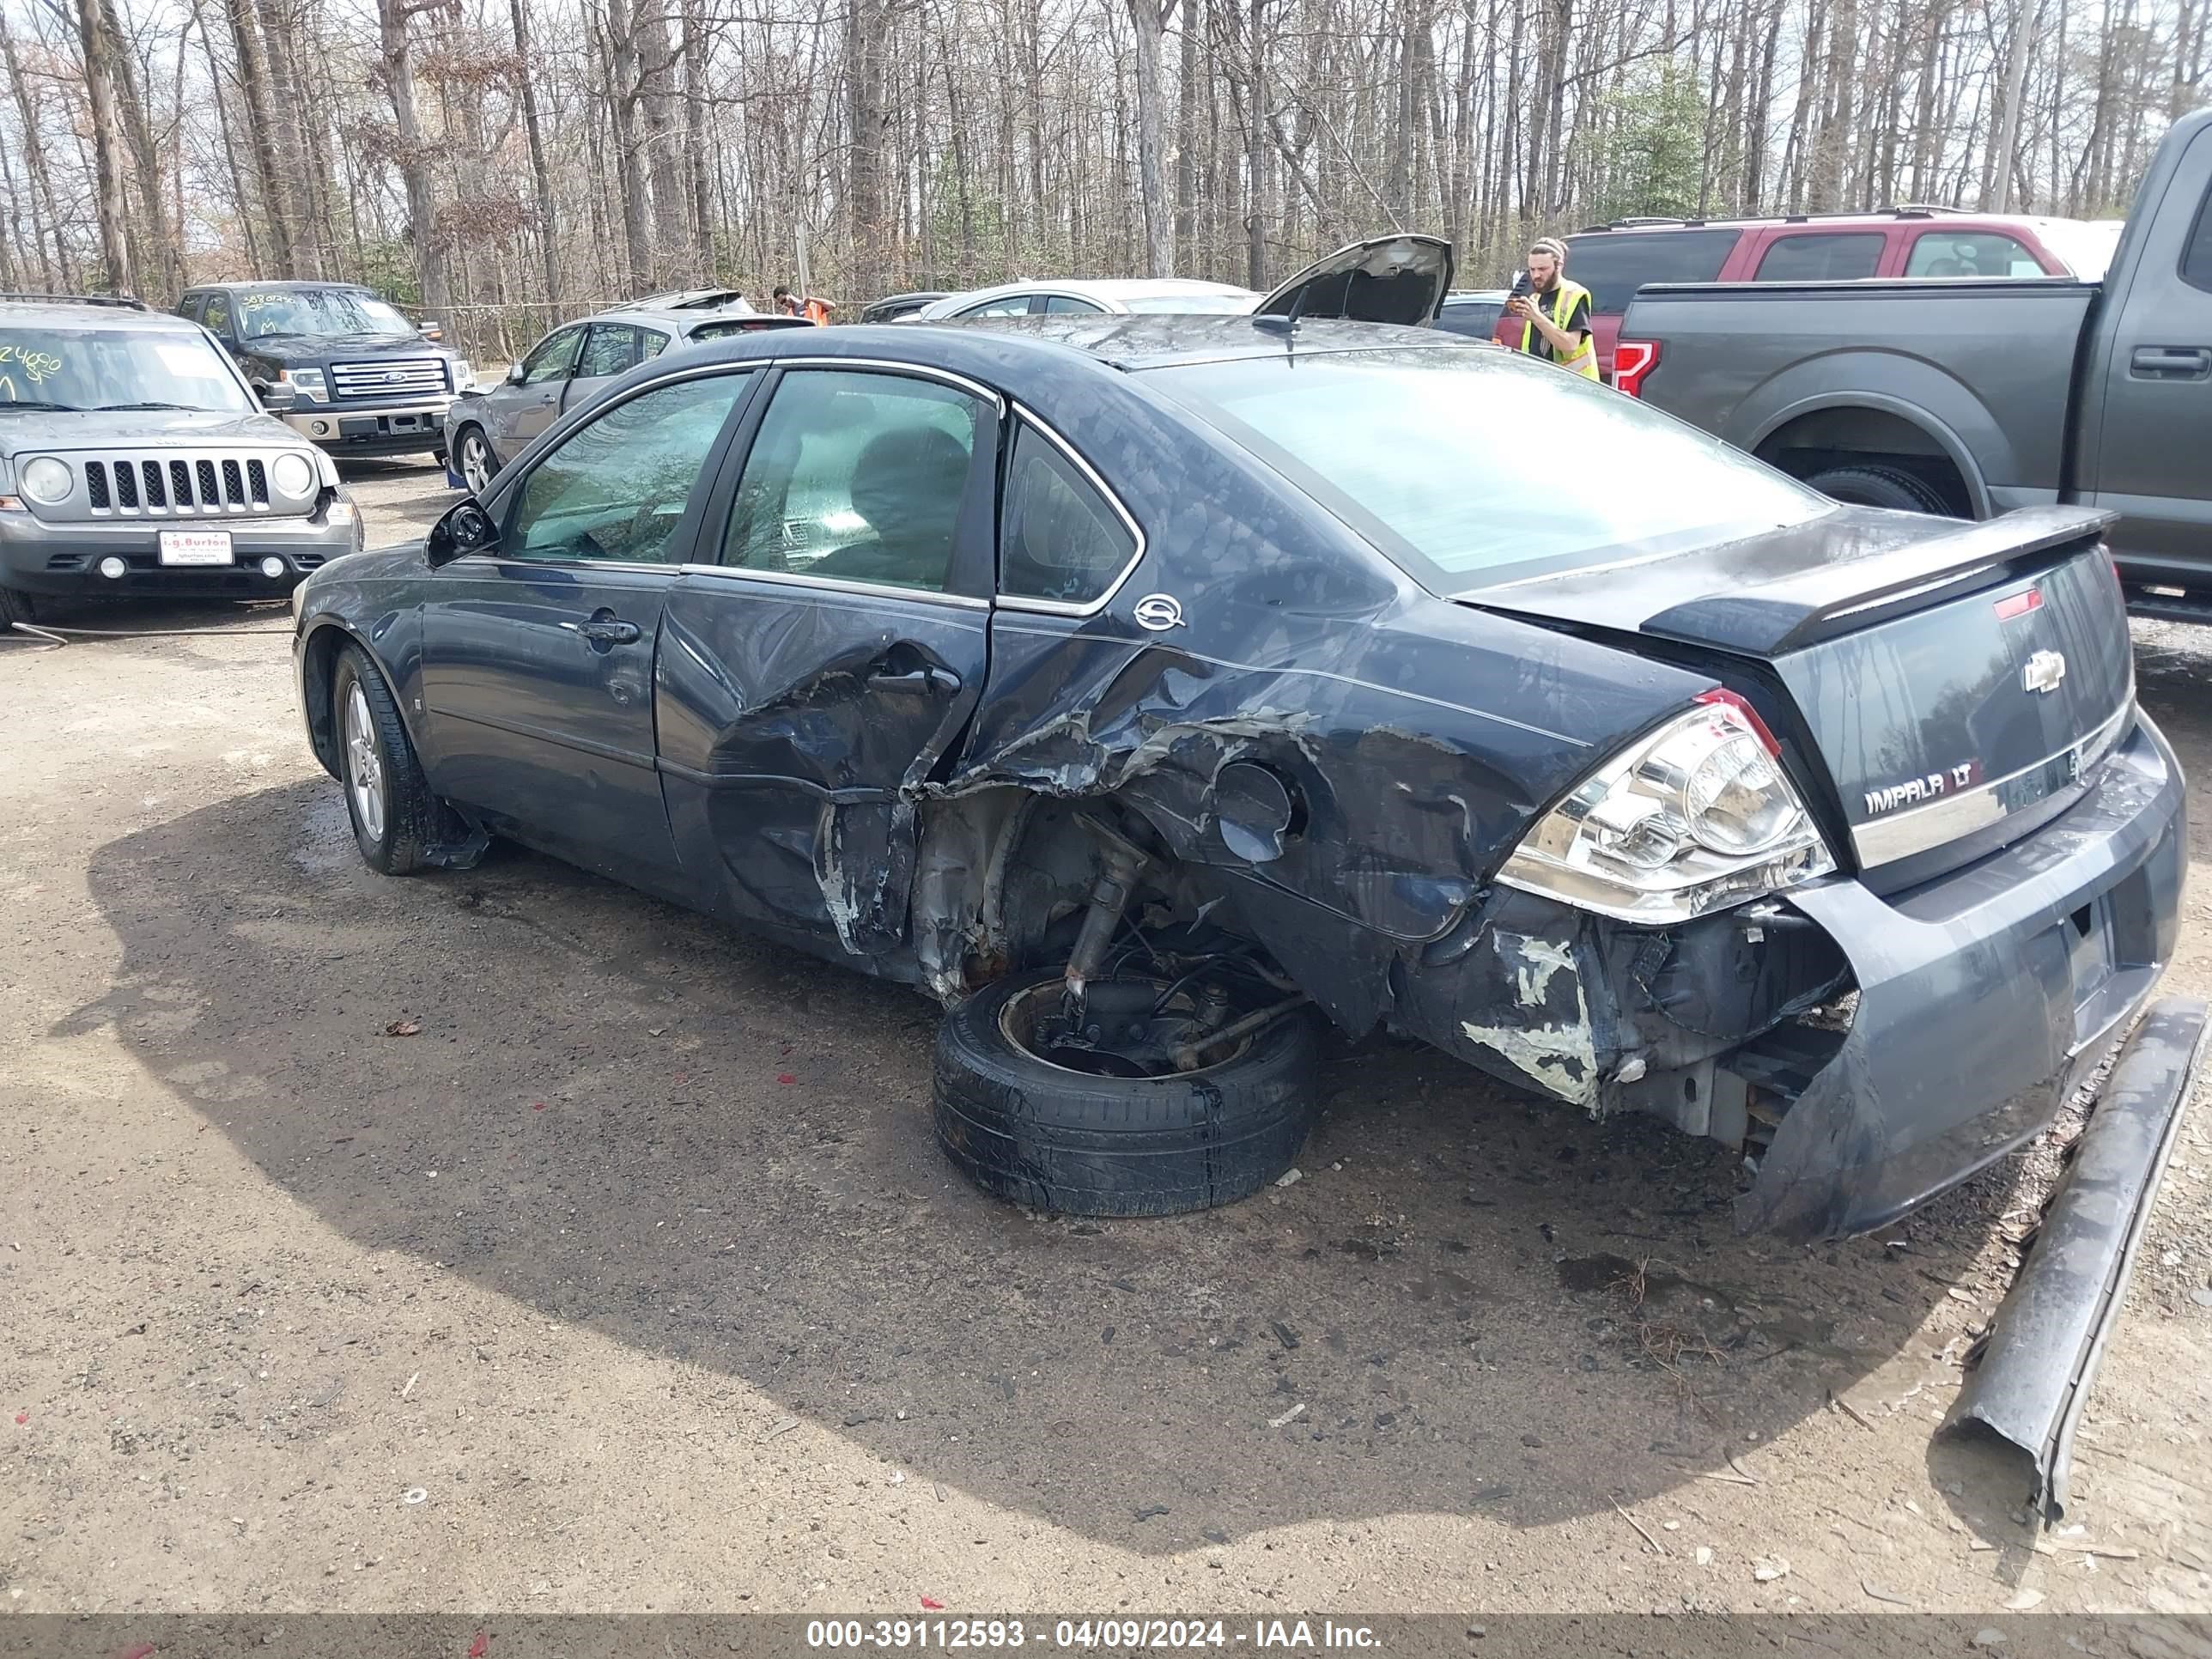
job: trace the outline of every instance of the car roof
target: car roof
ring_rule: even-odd
[[[57,300],[53,301],[0,301],[0,319],[18,326],[111,330],[155,332],[187,332],[197,335],[204,332],[198,323],[170,313],[141,309],[125,306]]]
[[[285,279],[269,281],[248,280],[194,283],[183,291],[186,294],[220,290],[250,289],[258,292],[344,291],[380,297],[374,290],[362,283],[340,280],[305,280]]]
[[[767,358],[783,356],[887,361],[988,374],[993,365],[1006,366],[1010,356],[1030,362],[1075,355],[1114,369],[1135,372],[1203,362],[1411,348],[1489,350],[1494,347],[1443,331],[1334,319],[1303,319],[1290,336],[1239,314],[1115,314],[844,325],[800,335],[795,331],[739,335],[695,348],[686,362]]]
[[[1197,294],[1248,295],[1255,291],[1230,284],[1195,279],[1170,278],[1086,279],[1079,278],[1032,278],[943,296],[975,302],[994,296],[1032,293],[1064,293],[1103,300],[1116,301]]]
[[[1850,231],[1905,223],[1940,226],[1968,233],[1981,228],[2034,227],[2056,222],[2051,216],[1986,213],[1947,208],[1906,204],[1889,209],[1869,211],[1759,216],[1739,218],[1627,220],[1582,227],[1568,235],[1570,240],[1584,236],[1634,236],[1691,231],[1785,228],[1795,233],[1808,231]]]

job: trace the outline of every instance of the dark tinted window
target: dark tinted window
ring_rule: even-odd
[[[1055,445],[1026,427],[1019,433],[1008,470],[1002,520],[1000,591],[1003,594],[1082,605],[1104,595],[1136,551],[1136,543],[1127,526],[1079,469]]]
[[[1732,228],[1678,231],[1601,233],[1568,238],[1567,276],[1591,290],[1595,311],[1607,314],[1625,312],[1637,288],[1647,283],[1717,280],[1741,233]]]
[[[1444,305],[1434,325],[1440,330],[1478,339],[1490,339],[1492,336],[1503,307],[1496,301],[1448,301]]]
[[[2209,188],[2185,248],[2179,271],[2184,281],[2201,289],[2212,291],[2212,188]]]
[[[1808,233],[1781,237],[1771,243],[1762,256],[1753,280],[1762,282],[1854,280],[1876,275],[1886,237],[1881,232],[1866,233]]]
[[[640,362],[638,330],[622,325],[594,324],[575,372],[578,379],[599,379],[620,374]]]
[[[1099,314],[1103,308],[1087,301],[1069,296],[1054,295],[1044,297],[1043,308],[1046,314]]]

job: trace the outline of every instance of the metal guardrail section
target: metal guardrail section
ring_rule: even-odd
[[[75,488],[69,498],[51,507],[40,503],[40,518],[85,520],[141,519],[196,520],[268,514],[273,511],[266,465],[275,456],[264,453],[180,452],[166,450],[102,457],[74,462]]]
[[[362,401],[442,394],[449,390],[444,361],[435,356],[354,362],[333,362],[331,369],[331,389],[335,400]]]
[[[2139,1022],[2106,1081],[2060,1187],[2047,1206],[2037,1240],[1996,1317],[1979,1364],[1954,1403],[1947,1429],[1978,1422],[2028,1455],[2036,1473],[2032,1500],[2049,1519],[2064,1512],[2075,1431],[2112,1328],[2117,1321],[2142,1237],[2206,1047],[2207,1007],[2203,1000],[2172,996],[2156,1002]]]

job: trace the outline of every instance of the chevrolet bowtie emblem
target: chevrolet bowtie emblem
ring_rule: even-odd
[[[2066,663],[2062,653],[2039,649],[2033,654],[2023,667],[2021,673],[2022,688],[2030,693],[2046,694],[2055,690],[2063,681],[2066,673]]]

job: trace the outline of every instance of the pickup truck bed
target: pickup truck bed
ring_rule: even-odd
[[[2100,284],[2051,278],[1654,285],[1639,289],[1625,318],[1615,364],[1622,389],[1725,439],[1846,502],[1979,518],[2026,507],[2081,504],[2120,514],[2111,541],[2136,605],[2212,621],[2212,469],[2204,460],[2212,421],[2212,110],[2178,120],[2155,155],[2106,276]]]

